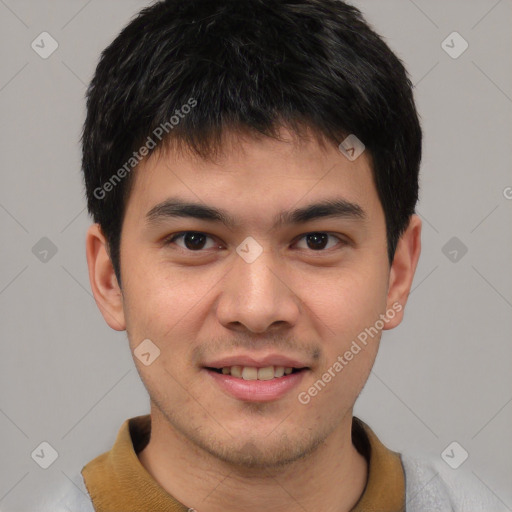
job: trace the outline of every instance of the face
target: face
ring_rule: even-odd
[[[351,162],[334,146],[320,146],[314,139],[298,142],[283,128],[285,142],[228,135],[222,156],[212,163],[175,150],[150,159],[138,168],[124,220],[121,239],[122,323],[126,328],[132,353],[144,350],[147,366],[134,356],[135,364],[152,401],[152,412],[171,429],[214,457],[248,467],[284,464],[299,459],[325,441],[349,414],[367,379],[377,353],[383,323],[387,329],[397,321],[379,322],[393,306],[388,291],[390,271],[387,257],[385,219],[372,178],[369,159],[365,153]],[[226,224],[216,216],[177,205],[178,201],[222,211]],[[326,216],[327,209],[308,208],[327,201],[338,204],[336,211]]]

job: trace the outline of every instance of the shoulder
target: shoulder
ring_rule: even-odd
[[[81,473],[72,477],[72,481],[68,480],[59,488],[44,500],[42,500],[40,507],[35,512],[94,512],[94,508],[90,497],[85,486]]]
[[[429,512],[433,510],[441,512],[507,512],[507,508],[488,487],[472,473],[460,468],[455,470],[451,468],[440,458],[414,453],[400,453],[405,474],[406,494],[406,506],[407,512]]]

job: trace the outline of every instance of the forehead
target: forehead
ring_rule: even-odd
[[[265,136],[259,137],[230,132],[225,135],[221,150],[214,159],[204,159],[188,150],[170,146],[141,163],[135,171],[134,181],[127,207],[127,214],[134,214],[140,217],[147,215],[150,210],[170,197],[180,197],[187,201],[221,207],[228,210],[238,219],[267,216],[273,223],[276,212],[286,207],[306,205],[315,200],[329,199],[335,196],[349,202],[363,206],[369,217],[379,213],[380,205],[372,176],[370,156],[365,152],[352,162],[334,144],[320,144],[316,137],[300,138],[283,127],[279,134],[281,141]]]

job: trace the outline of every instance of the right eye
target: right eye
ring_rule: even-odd
[[[216,246],[216,242],[213,242],[213,238],[205,233],[193,231],[186,231],[171,235],[164,240],[164,245],[168,246],[175,243],[177,240],[182,239],[183,241],[183,245],[177,244],[179,248],[185,251],[196,252],[201,252],[202,249],[208,249]],[[208,238],[212,239],[212,245],[209,247],[205,247],[205,243]]]

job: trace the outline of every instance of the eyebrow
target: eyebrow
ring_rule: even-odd
[[[273,230],[283,225],[300,224],[320,218],[343,218],[363,221],[367,219],[367,215],[363,208],[359,205],[341,198],[324,200],[304,207],[279,212],[274,218]],[[171,218],[192,218],[221,223],[233,230],[237,225],[235,218],[225,210],[207,205],[182,200],[178,198],[169,198],[153,207],[146,215],[146,221],[147,225],[157,224]]]

